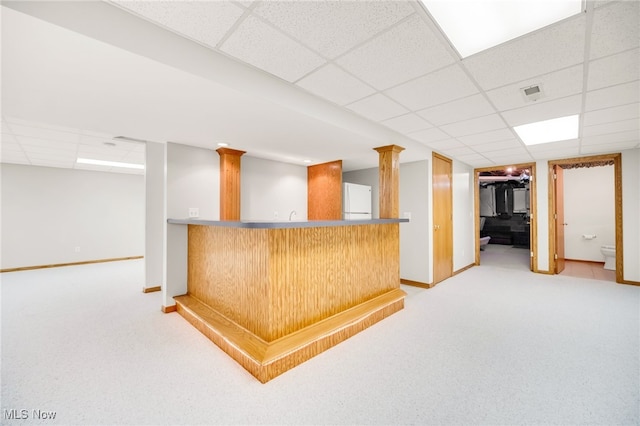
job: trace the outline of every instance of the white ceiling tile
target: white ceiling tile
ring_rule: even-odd
[[[243,8],[228,1],[128,1],[114,0],[114,3],[147,19],[199,42],[214,47],[222,39],[244,12]]]
[[[585,113],[583,119],[583,125],[586,126],[601,124],[616,121],[631,119],[640,117],[640,102],[631,104],[588,112]]]
[[[594,7],[596,8],[601,7],[615,0],[598,0],[594,1]]]
[[[592,154],[609,153],[614,151],[618,151],[630,149],[638,148],[639,144],[637,141],[630,141],[626,142],[618,142],[609,144],[601,145],[592,145],[582,146],[580,150],[580,154]]]
[[[478,91],[473,83],[457,64],[440,70],[393,88],[386,91],[387,94],[402,104],[415,111],[433,106],[477,93]]]
[[[486,90],[491,89],[539,75],[546,74],[559,69],[569,67],[584,61],[585,16],[579,16],[551,26],[477,54],[463,60],[464,64],[479,84]]]
[[[447,139],[443,139],[435,141],[427,142],[422,142],[431,148],[437,150],[444,150],[462,147],[465,147],[462,143],[455,139],[451,138]]]
[[[623,1],[610,4],[606,7],[599,8],[594,11],[590,50],[590,59],[597,58],[640,46],[640,2],[636,1]]]
[[[332,64],[328,64],[305,77],[296,83],[298,85],[317,95],[327,99],[340,105],[344,105],[362,98],[375,92],[375,90],[343,70]]]
[[[390,119],[382,122],[382,124],[391,128],[401,133],[409,133],[434,127],[432,125],[416,115],[412,113]]]
[[[633,103],[636,103],[640,101],[640,81],[637,81],[629,83],[623,84],[611,87],[587,92],[586,96],[585,111],[591,111],[611,107]]]
[[[53,130],[70,133],[77,133],[81,132],[78,129],[70,127],[47,123],[37,122],[17,118],[13,117],[4,117],[8,128],[12,128],[12,125],[17,125],[37,128]]]
[[[77,143],[79,139],[79,135],[77,133],[73,133],[43,128],[15,124],[9,123],[9,126],[15,136],[24,136],[41,139],[73,143]]]
[[[624,132],[600,135],[590,136],[584,137],[581,139],[582,143],[582,146],[591,145],[602,145],[611,143],[615,143],[633,141],[638,142],[638,133],[636,130]]]
[[[632,50],[589,62],[588,79],[588,90],[592,90],[640,79],[640,49]]]
[[[584,138],[585,137],[614,133],[624,132],[629,131],[636,130],[640,129],[640,120],[636,119],[631,119],[629,120],[618,121],[607,123],[590,126],[584,126],[582,134]],[[640,141],[640,131],[638,134],[638,138]]]
[[[583,65],[577,66],[525,80],[486,92],[487,95],[499,111],[503,111],[532,105],[531,101],[526,100],[520,89],[535,85],[542,85],[543,96],[535,103],[542,103],[564,97],[581,93],[583,88]]]
[[[465,120],[494,113],[494,109],[481,93],[472,96],[460,99],[433,107],[418,112],[418,114],[433,124],[437,126]]]
[[[445,140],[451,140],[457,142],[457,146],[461,146],[463,145],[453,139],[448,135],[437,128],[431,128],[429,129],[420,131],[409,134],[408,136],[412,138],[421,142],[429,144],[436,141]]]
[[[252,10],[255,14],[259,15],[316,51],[329,58],[334,58],[368,39],[389,26],[393,25],[414,12],[409,2],[387,1],[379,1],[375,2],[337,1],[317,0],[319,1],[269,1],[261,2]]]
[[[458,137],[495,130],[506,127],[505,123],[500,116],[496,114],[485,116],[446,125],[440,127],[442,130],[454,137]]]
[[[385,96],[379,93],[346,106],[355,112],[375,121],[379,121],[407,113],[408,110]]]
[[[19,144],[15,142],[11,142],[3,140],[1,146],[1,150],[3,153],[8,152],[16,152],[23,153],[23,150]]]
[[[582,95],[576,95],[568,97],[541,103],[533,102],[528,106],[521,108],[505,111],[501,114],[510,126],[516,126],[570,115],[579,114],[582,108]]]
[[[31,164],[25,154],[17,152],[11,151],[6,153],[3,151],[0,155],[0,163],[23,164]]]
[[[383,33],[342,57],[337,62],[343,67],[378,89],[382,90],[399,84],[432,71],[454,63],[455,59],[419,15],[415,14],[405,21],[388,31]]]
[[[248,16],[221,46],[221,50],[241,60],[282,78],[290,82],[294,81],[323,64],[325,60],[302,45],[254,17]]]
[[[35,164],[36,161],[50,161],[64,163],[70,165],[76,161],[76,156],[61,152],[56,153],[46,152],[38,152],[26,151],[26,156]]]
[[[523,148],[517,149],[508,150],[498,153],[492,153],[491,159],[494,163],[502,165],[506,165],[516,163],[520,163],[529,161],[533,160],[532,156]]]
[[[9,143],[18,143],[17,140],[13,134],[7,133],[3,133],[0,135],[2,144]]]
[[[65,141],[50,139],[44,139],[31,137],[21,136],[16,136],[16,140],[23,146],[25,150],[29,149],[31,147],[41,147],[53,149],[58,150],[70,151],[74,152],[77,150],[78,142]]]
[[[475,151],[470,148],[462,146],[463,147],[458,147],[446,149],[442,151],[447,155],[458,158],[456,157],[460,156],[465,155],[478,155]]]
[[[570,140],[531,145],[526,147],[526,148],[530,153],[535,154],[545,152],[554,151],[570,150],[572,149],[576,151],[579,149],[580,141],[576,139]]]
[[[456,156],[456,160],[457,159],[468,164],[472,164],[474,162],[480,161],[484,162],[488,161],[487,158],[480,154],[476,153],[472,154],[470,154],[460,155]]]
[[[36,166],[48,167],[63,168],[73,168],[73,162],[71,161],[60,160],[50,159],[36,159],[30,158],[30,164]]]
[[[485,143],[491,142],[502,141],[511,139],[515,139],[517,140],[514,134],[511,130],[505,128],[505,129],[494,130],[492,131],[475,134],[459,137],[458,139],[465,144],[470,146]]]
[[[492,142],[488,143],[473,145],[472,147],[476,152],[481,153],[494,153],[497,151],[501,151],[501,152],[510,150],[517,149],[517,152],[522,152],[522,143],[516,140],[506,140],[504,141]]]
[[[71,158],[76,159],[76,150],[67,150],[59,149],[55,147],[31,146],[26,145],[22,145],[23,151],[30,157],[35,155],[37,158],[41,158],[47,155],[58,157]]]
[[[560,148],[553,150],[542,151],[536,152],[532,152],[531,155],[536,161],[543,160],[549,160],[567,158],[576,157],[581,154],[579,148],[575,147],[570,147],[568,148]]]

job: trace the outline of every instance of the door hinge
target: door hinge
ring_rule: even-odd
[[[557,215],[558,214],[554,213],[554,219],[557,219]]]
[[[557,176],[554,172],[553,177],[553,179],[556,180],[557,178]]]
[[[530,251],[530,257],[533,258],[534,256],[534,255],[533,251]]]
[[[557,260],[558,258],[557,252],[555,255],[554,253],[554,260]]]

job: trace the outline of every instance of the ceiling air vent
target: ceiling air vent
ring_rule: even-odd
[[[538,85],[534,85],[520,89],[522,93],[526,102],[533,102],[539,100],[543,95],[542,88],[540,84],[536,84]]]

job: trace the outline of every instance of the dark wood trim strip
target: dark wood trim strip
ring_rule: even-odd
[[[177,305],[166,306],[162,305],[161,309],[163,313],[167,313],[176,312],[177,310]]]
[[[143,293],[148,293],[161,291],[161,286],[156,286],[154,287],[149,287],[143,288]]]
[[[9,272],[23,271],[30,270],[51,268],[60,267],[81,265],[97,263],[101,263],[128,260],[141,259],[145,256],[132,256],[130,257],[112,258],[75,262],[56,264],[31,266],[14,268],[0,269],[0,273]]]
[[[431,283],[432,284],[409,280],[401,278],[400,281],[401,284],[427,289],[433,288],[435,284]]]

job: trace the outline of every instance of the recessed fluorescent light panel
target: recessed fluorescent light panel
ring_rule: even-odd
[[[81,158],[77,158],[77,164],[86,164],[103,166],[114,167],[128,168],[137,169],[144,169],[144,165],[142,164],[127,163],[111,161],[100,160],[94,159]]]
[[[574,139],[578,139],[579,127],[579,115],[574,115],[517,126],[513,128],[525,145],[531,145],[547,143]]]
[[[580,13],[582,9],[582,0],[460,0],[421,0],[431,15],[449,39],[460,55],[464,58],[487,49]]]

